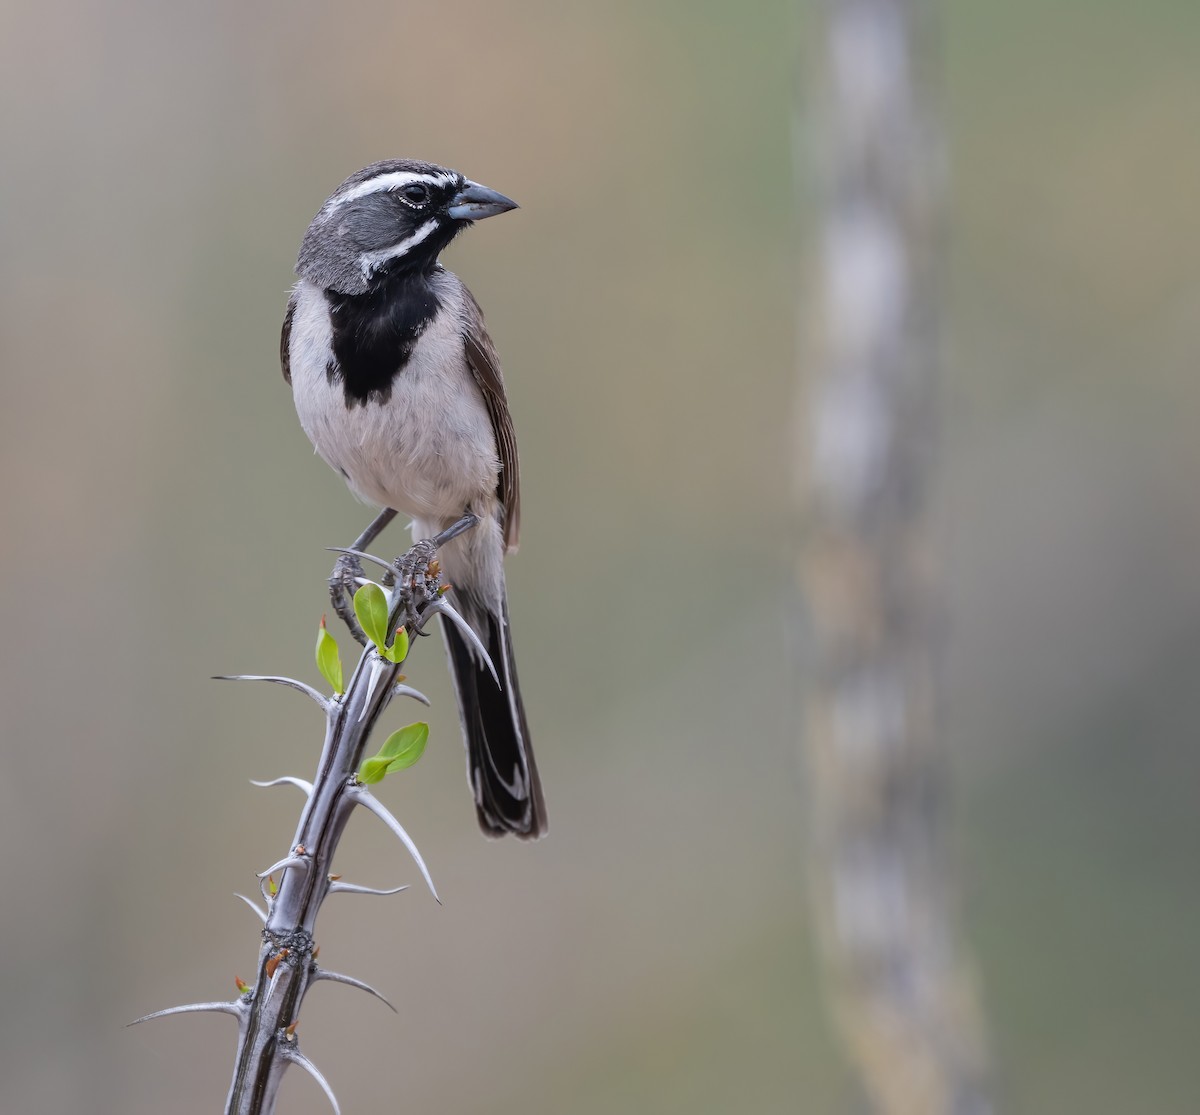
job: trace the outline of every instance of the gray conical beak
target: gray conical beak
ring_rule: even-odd
[[[480,184],[468,181],[454,197],[447,211],[452,219],[474,221],[496,215],[518,208],[517,203],[509,198]]]

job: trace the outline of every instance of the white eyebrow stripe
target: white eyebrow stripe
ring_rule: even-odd
[[[375,193],[398,189],[406,185],[419,182],[434,187],[451,185],[457,180],[457,176],[445,173],[436,173],[405,171],[397,171],[377,176],[355,185],[345,192],[330,199],[327,206],[330,211],[347,203]]]
[[[362,253],[359,257],[359,263],[364,279],[368,279],[377,268],[388,261],[404,254],[408,249],[421,243],[439,226],[437,220],[429,220],[413,234],[394,245],[381,249]]]

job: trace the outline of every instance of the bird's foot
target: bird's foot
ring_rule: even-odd
[[[363,569],[357,557],[352,554],[342,553],[338,558],[329,580],[329,584],[332,607],[341,619],[357,642],[365,647],[368,640],[356,617],[353,604],[353,596],[359,585],[359,581],[363,576]]]
[[[437,600],[442,593],[440,566],[436,557],[439,542],[433,539],[424,539],[417,542],[393,563],[396,584],[401,595],[401,616],[406,627],[413,633],[420,633],[424,615],[429,605]]]

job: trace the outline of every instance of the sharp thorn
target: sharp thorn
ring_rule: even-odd
[[[313,790],[313,783],[294,776],[283,776],[267,781],[250,780],[252,785],[262,788],[269,788],[284,784],[292,785],[302,790],[307,796],[311,797]]]
[[[216,1001],[218,1002],[195,1003],[168,1008],[145,1015],[130,1022],[126,1026],[133,1026],[148,1021],[169,1016],[190,1013],[211,1013],[228,1014],[240,1018],[243,1013],[244,1008],[240,1002]]]
[[[443,598],[430,603],[426,608],[422,617],[422,628],[425,622],[425,617],[431,613],[440,614],[454,622],[463,635],[476,651],[488,668],[498,687],[503,690],[496,668],[487,651],[474,631],[463,617],[450,605]]]
[[[365,982],[341,973],[331,971],[317,966],[311,977],[313,981],[324,980],[340,983],[365,991],[378,999],[391,1009],[398,1014],[397,1008],[384,996],[370,985]]]
[[[290,869],[302,869],[307,872],[310,867],[309,858],[291,855],[282,859],[263,871],[257,874],[258,879],[264,879],[278,871]]]
[[[235,891],[235,897],[239,898],[257,914],[262,922],[265,924],[267,920],[267,913],[252,900],[248,897]]]
[[[258,675],[215,675],[212,680],[257,681],[262,681],[282,685],[296,690],[305,694],[311,698],[327,713],[332,703],[317,690],[310,686],[297,680],[280,676]]]
[[[360,723],[367,715],[370,709],[372,696],[385,665],[383,659],[376,653],[370,660],[368,664],[369,672],[366,695],[358,718]]]
[[[326,547],[331,552],[336,552],[344,554],[368,561],[394,573],[395,571],[393,563],[386,560],[365,552],[351,548],[335,547]]]
[[[375,888],[339,881],[335,881],[330,883],[327,893],[331,895],[337,893],[348,893],[381,896],[390,896],[410,889],[408,885],[385,889]]]
[[[364,806],[378,817],[401,841],[412,856],[436,901],[441,904],[429,872],[415,844],[398,821],[384,805],[372,794],[359,785],[347,787],[347,792],[355,801]]]
[[[292,1043],[286,1042],[280,1042],[277,1047],[279,1054],[284,1060],[298,1065],[307,1071],[320,1086],[328,1099],[336,1115],[341,1115],[340,1108],[331,1087],[326,1079],[313,1063]]]
[[[431,701],[424,694],[413,688],[403,684],[398,684],[393,687],[392,696],[397,697],[407,696],[412,698],[427,706],[431,706]]]

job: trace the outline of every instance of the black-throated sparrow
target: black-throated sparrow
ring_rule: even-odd
[[[462,281],[438,264],[439,253],[470,223],[517,207],[511,200],[444,167],[408,159],[374,163],[346,179],[322,206],[303,238],[281,337],[282,374],[291,385],[300,422],[323,460],[341,473],[351,490],[366,502],[412,516],[414,538],[429,538],[471,512],[479,524],[442,547],[440,558],[457,607],[486,648],[499,674],[499,685],[462,633],[442,622],[467,750],[468,774],[484,833],[536,838],[546,831],[545,806],[514,668],[502,558],[517,545],[519,521],[519,485],[516,441],[497,354],[486,330],[481,309]]]

